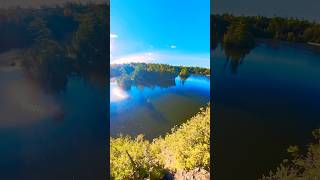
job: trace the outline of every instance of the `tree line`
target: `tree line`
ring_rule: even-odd
[[[210,69],[206,68],[198,67],[175,66],[170,65],[166,64],[148,63],[130,63],[128,64],[115,64],[111,65],[110,74],[111,78],[112,77],[120,76],[126,74],[131,74],[134,76],[138,75],[139,73],[144,71],[147,72],[166,73],[178,75],[181,74],[186,74],[184,75],[191,74],[206,75],[210,75]]]
[[[109,9],[107,4],[92,4],[69,3],[52,7],[44,7],[40,9],[31,9],[13,8],[0,11],[0,37],[1,41],[0,48],[0,52],[7,51],[11,49],[22,49],[22,66],[29,77],[36,80],[49,90],[59,91],[64,89],[68,78],[71,74],[76,74],[91,81],[99,81],[99,86],[105,85],[107,77],[107,72],[109,68],[109,42],[109,25],[108,20]]]
[[[128,64],[115,64],[111,65],[110,70],[110,78],[116,78],[117,83],[124,88],[130,88],[132,84],[139,86],[146,86],[150,87],[157,86],[167,87],[171,86],[175,84],[174,78],[179,75],[182,80],[186,80],[191,74],[200,75],[205,75],[210,76],[210,69],[206,68],[196,67],[174,66],[166,64],[146,63],[130,63]]]
[[[271,39],[284,41],[297,42],[307,43],[308,42],[316,43],[320,43],[320,24],[318,23],[296,18],[273,17],[253,16],[235,16],[231,14],[215,14],[211,16],[211,37],[213,48],[220,42],[225,43],[225,45],[240,47],[249,47],[254,45],[254,39],[257,38]]]

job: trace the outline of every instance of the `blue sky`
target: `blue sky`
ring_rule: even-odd
[[[110,0],[110,9],[111,63],[136,62],[147,62],[166,63],[176,65],[181,65],[209,67],[210,61],[210,0],[196,1],[192,0]]]

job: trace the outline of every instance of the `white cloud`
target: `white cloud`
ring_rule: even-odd
[[[113,33],[111,33],[110,36],[111,40],[112,39],[118,38],[118,35]]]
[[[200,54],[186,54],[174,53],[166,52],[162,52],[158,54],[157,59],[156,58],[157,63],[161,63],[179,66],[181,65],[184,66],[193,66],[206,67],[210,67],[210,53]]]
[[[176,47],[176,45],[171,45],[170,48],[175,49]]]
[[[142,63],[142,62],[146,63],[150,63],[154,62],[157,58],[157,54],[149,52],[145,53],[132,54],[128,55],[119,57],[113,57],[111,60],[111,64],[116,64],[133,63]]]
[[[156,52],[148,52],[133,54],[123,56],[119,57],[111,57],[111,64],[117,64],[134,63],[132,62],[139,63],[161,63],[174,65],[181,66],[179,65],[188,66],[195,66],[206,67],[210,67],[210,53],[200,54],[184,54],[168,52],[158,51]]]

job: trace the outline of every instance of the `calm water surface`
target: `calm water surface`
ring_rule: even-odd
[[[216,169],[218,179],[257,179],[272,170],[287,157],[286,149],[291,145],[300,145],[303,147],[312,140],[311,131],[320,127],[320,114],[319,110],[320,94],[320,51],[304,45],[285,43],[274,43],[270,42],[260,44],[254,49],[247,53],[232,51],[228,51],[227,56],[224,50],[220,48],[213,50],[211,59],[213,72],[213,82],[214,86],[213,95],[215,100],[213,117],[218,120],[213,123],[216,129],[216,136],[217,140],[215,145]]]
[[[108,105],[107,102],[107,80],[106,75],[85,69],[81,69],[79,73],[72,73],[67,75],[60,72],[56,74],[52,73],[58,71],[53,65],[48,68],[43,70],[39,77],[30,76],[26,71],[26,67],[19,66],[19,56],[21,55],[19,51],[11,51],[0,54],[0,145],[1,143],[0,152],[0,179],[25,179],[25,178],[37,180],[46,179],[100,179],[105,177],[105,158],[107,151],[107,119],[108,115],[107,110]],[[57,66],[60,70],[64,68],[63,66]],[[17,65],[11,65],[15,60]],[[45,78],[47,74],[49,78]]]
[[[0,94],[0,180],[75,180],[106,179],[107,165],[106,159],[108,152],[107,144],[109,136],[108,119],[109,80],[108,76],[109,60],[109,29],[108,24],[109,6],[91,1],[90,5],[82,4],[85,0],[77,1],[77,4],[63,4],[68,0],[44,2],[37,0],[30,0],[19,3],[11,1],[0,3]],[[94,52],[87,48],[87,44],[94,44]],[[80,26],[85,21],[85,27]],[[19,4],[19,8],[12,8]]]
[[[116,136],[120,134],[128,134],[130,135],[145,134],[146,138],[151,139],[163,135],[176,125],[179,125],[184,122],[189,118],[195,115],[199,111],[200,107],[204,107],[210,100],[210,81],[208,77],[202,76],[191,76],[185,80],[183,80],[178,77],[170,79],[164,82],[155,79],[155,82],[159,82],[152,85],[133,85],[126,89],[122,89],[117,83],[111,80],[110,97],[110,111],[111,109],[110,130],[111,136]]]

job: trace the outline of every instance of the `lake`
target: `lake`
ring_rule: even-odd
[[[258,179],[264,174],[268,174],[269,170],[274,170],[288,156],[286,149],[291,145],[300,145],[304,148],[312,139],[311,131],[320,127],[319,109],[320,95],[320,51],[313,47],[299,44],[265,41],[258,43],[258,46],[251,50],[224,50],[219,47],[212,51],[211,58],[211,66],[213,70],[212,81],[213,85],[214,109],[213,117],[215,130],[216,142],[214,150],[216,166],[215,170],[217,179]]]
[[[145,82],[137,84],[133,84],[129,87],[123,88],[117,84],[116,80],[111,80],[110,89],[110,133],[114,138],[120,134],[127,135],[133,135],[144,134],[146,138],[150,140],[161,135],[164,135],[171,130],[174,126],[179,125],[195,115],[199,111],[201,107],[205,107],[210,100],[210,79],[205,76],[199,76],[193,75],[184,80],[178,77],[152,79],[152,82]]]
[[[91,179],[105,179],[107,172],[107,163],[109,131],[108,117],[109,113],[109,79],[108,75],[109,65],[109,32],[108,21],[109,7],[105,4],[82,4],[61,4],[53,7],[39,8],[17,8],[1,9],[0,32],[0,145],[0,179],[20,179],[45,180],[68,179],[72,180]]]
[[[21,58],[22,52],[19,50],[12,50],[0,54],[0,142],[1,146],[0,151],[0,179],[39,179],[101,179],[105,178],[106,170],[106,163],[104,158],[107,154],[108,122],[108,90],[106,68],[102,72],[84,65],[76,71],[72,68],[65,65],[62,66],[53,64],[39,68],[32,67],[32,71],[26,66],[22,65]]]

